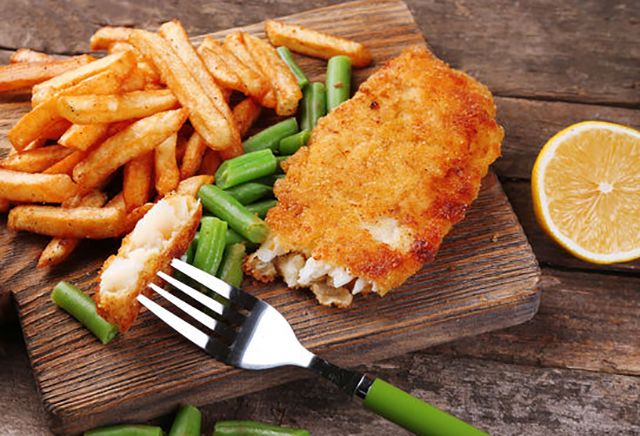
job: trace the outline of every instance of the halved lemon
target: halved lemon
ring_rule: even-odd
[[[604,264],[628,261],[640,257],[640,131],[628,127],[606,122],[588,121],[575,124],[559,132],[546,143],[537,158],[532,173],[532,194],[535,214],[542,227],[558,244],[577,257],[590,262]]]

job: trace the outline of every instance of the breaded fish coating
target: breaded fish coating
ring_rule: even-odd
[[[271,230],[270,237],[245,263],[245,269],[256,278],[271,279],[278,273],[290,287],[309,287],[321,303],[344,307],[351,303],[352,295],[364,291],[372,291],[382,295],[401,284],[428,262],[433,261],[444,237],[463,216],[478,194],[482,177],[487,173],[489,165],[499,157],[504,131],[496,122],[493,98],[488,88],[462,72],[451,68],[423,47],[415,46],[404,50],[400,56],[388,62],[361,85],[357,93],[318,122],[307,145],[285,162],[286,177],[274,186],[278,204],[268,212],[266,220]]]

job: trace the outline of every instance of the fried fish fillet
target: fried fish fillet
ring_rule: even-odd
[[[400,56],[390,61],[363,83],[355,95],[319,121],[307,145],[286,161],[286,177],[274,187],[279,204],[269,211],[266,220],[271,230],[269,239],[245,261],[245,270],[259,280],[268,281],[280,274],[289,287],[309,287],[322,304],[344,307],[351,303],[353,294],[370,291],[383,295],[418,271],[424,263],[433,261],[444,237],[464,216],[467,209],[478,194],[481,180],[494,160],[499,157],[503,131],[495,119],[495,108],[491,93],[486,87],[461,71],[454,70],[423,47],[416,46],[404,50]]]

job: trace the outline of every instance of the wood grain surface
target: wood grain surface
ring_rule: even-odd
[[[121,419],[147,418],[172,409],[180,401],[188,400],[197,404],[226,398],[265,388],[302,375],[300,371],[284,370],[261,373],[239,372],[214,361],[178,337],[146,312],[131,333],[106,347],[99,346],[94,338],[51,304],[49,298],[51,284],[63,277],[88,290],[92,290],[96,270],[104,257],[99,244],[91,244],[91,253],[86,249],[60,270],[47,274],[33,271],[32,263],[42,238],[3,232],[3,278],[12,281],[19,315],[37,382],[54,431],[73,432]],[[350,366],[412,351],[430,345],[523,322],[531,318],[537,309],[539,271],[531,250],[495,176],[485,178],[481,194],[464,221],[447,239],[437,261],[383,300],[376,297],[357,299],[353,307],[344,311],[319,307],[308,294],[288,291],[280,285],[250,289],[279,309],[292,324],[303,344],[343,365]],[[290,20],[366,42],[378,64],[398,54],[404,46],[423,42],[411,15],[402,2],[356,3],[300,14]],[[326,65],[320,61],[300,58],[302,68],[313,78],[321,80]],[[10,103],[0,107],[4,123],[24,110],[20,103]],[[369,24],[389,29],[384,39],[370,31]],[[356,72],[356,83],[362,82],[374,67]],[[257,24],[244,29],[260,35],[263,26]],[[106,242],[102,248],[113,250],[115,244]]]

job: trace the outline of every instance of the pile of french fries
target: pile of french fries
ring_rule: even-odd
[[[264,108],[273,109],[278,116],[290,116],[296,113],[302,93],[294,76],[269,43],[244,32],[232,32],[222,41],[206,36],[198,48],[194,47],[180,22],[175,20],[163,24],[157,33],[132,28],[106,27],[99,29],[90,40],[90,50],[108,52],[103,58],[83,55],[60,59],[28,49],[19,49],[11,58],[11,64],[0,67],[0,92],[32,88],[32,108],[7,133],[13,148],[0,162],[0,212],[9,211],[8,228],[18,231],[28,231],[53,237],[39,258],[38,267],[53,266],[65,260],[81,240],[120,237],[129,232],[155,201],[175,190],[195,194],[201,185],[212,181],[212,175],[223,160],[235,157],[243,152],[241,141]],[[311,56],[327,59],[336,54],[350,55],[356,67],[371,63],[371,55],[365,47],[355,42],[285,23],[267,21],[264,28],[271,42]],[[110,200],[105,192],[112,192],[114,186],[122,187]]]

